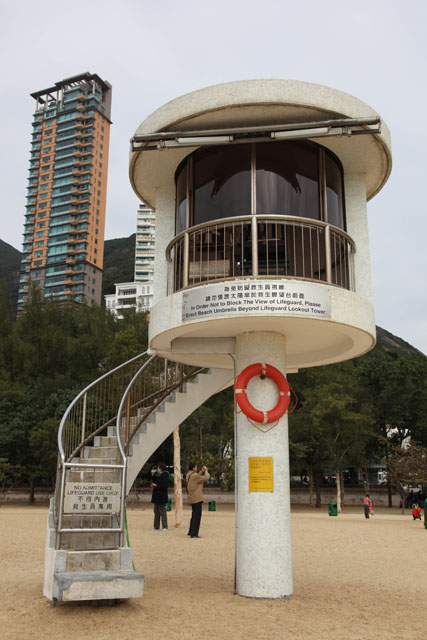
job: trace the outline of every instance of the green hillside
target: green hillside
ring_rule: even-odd
[[[413,355],[417,353],[421,353],[420,351],[402,339],[394,335],[381,327],[377,326],[376,328],[377,332],[377,342],[376,346],[372,352],[378,355],[378,352],[388,352],[390,353],[397,352],[401,355]]]
[[[104,244],[104,267],[102,293],[102,300],[106,294],[110,294],[115,292],[114,284],[124,282],[133,282],[134,278],[135,248],[136,233],[126,238],[106,240]]]

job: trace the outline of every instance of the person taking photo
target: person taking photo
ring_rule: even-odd
[[[200,471],[195,463],[191,462],[186,477],[186,481],[188,496],[188,500],[192,508],[192,513],[188,535],[192,538],[200,538],[199,531],[202,513],[203,495],[203,486],[210,478],[207,467],[203,465]]]

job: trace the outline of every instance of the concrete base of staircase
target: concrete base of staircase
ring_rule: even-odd
[[[118,600],[142,597],[144,589],[144,576],[136,571],[123,571],[103,571],[60,573],[54,573],[54,587],[56,595],[52,599],[62,602],[100,600]]]
[[[45,569],[43,594],[52,602],[63,602],[101,600],[110,601],[141,597],[144,591],[144,576],[132,568],[132,550],[128,547],[102,548],[102,537],[112,535],[103,533],[91,534],[79,534],[84,537],[98,536],[100,548],[80,549],[55,549],[56,535],[53,518],[53,506],[52,502],[48,517],[45,556]]]

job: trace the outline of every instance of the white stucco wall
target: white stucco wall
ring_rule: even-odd
[[[372,302],[371,266],[367,209],[366,198],[366,178],[365,174],[355,173],[345,173],[345,194],[347,225],[347,232],[356,244],[356,252],[354,257],[354,261],[356,292],[360,295]]]
[[[153,305],[166,296],[167,286],[167,264],[165,256],[166,247],[174,236],[175,228],[175,183],[161,186],[158,190],[156,217],[156,237],[155,252],[154,275],[154,288]]]

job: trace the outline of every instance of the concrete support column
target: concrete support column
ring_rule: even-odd
[[[237,447],[236,451],[237,465],[236,473],[237,487],[236,539],[237,549],[237,593],[243,596],[263,598],[289,598],[293,594],[290,518],[290,494],[288,428],[287,413],[282,417],[276,427],[266,433],[262,433],[250,423],[242,412],[237,417]],[[250,364],[261,362],[273,365],[286,375],[285,362],[285,336],[270,332],[249,332],[236,337],[236,369],[237,375]],[[250,381],[247,388],[249,401],[258,409],[268,411],[276,405],[279,397],[275,382],[268,378],[262,380],[257,376]],[[249,491],[249,458],[272,458],[273,472],[273,492]],[[263,425],[267,428],[272,425]]]

